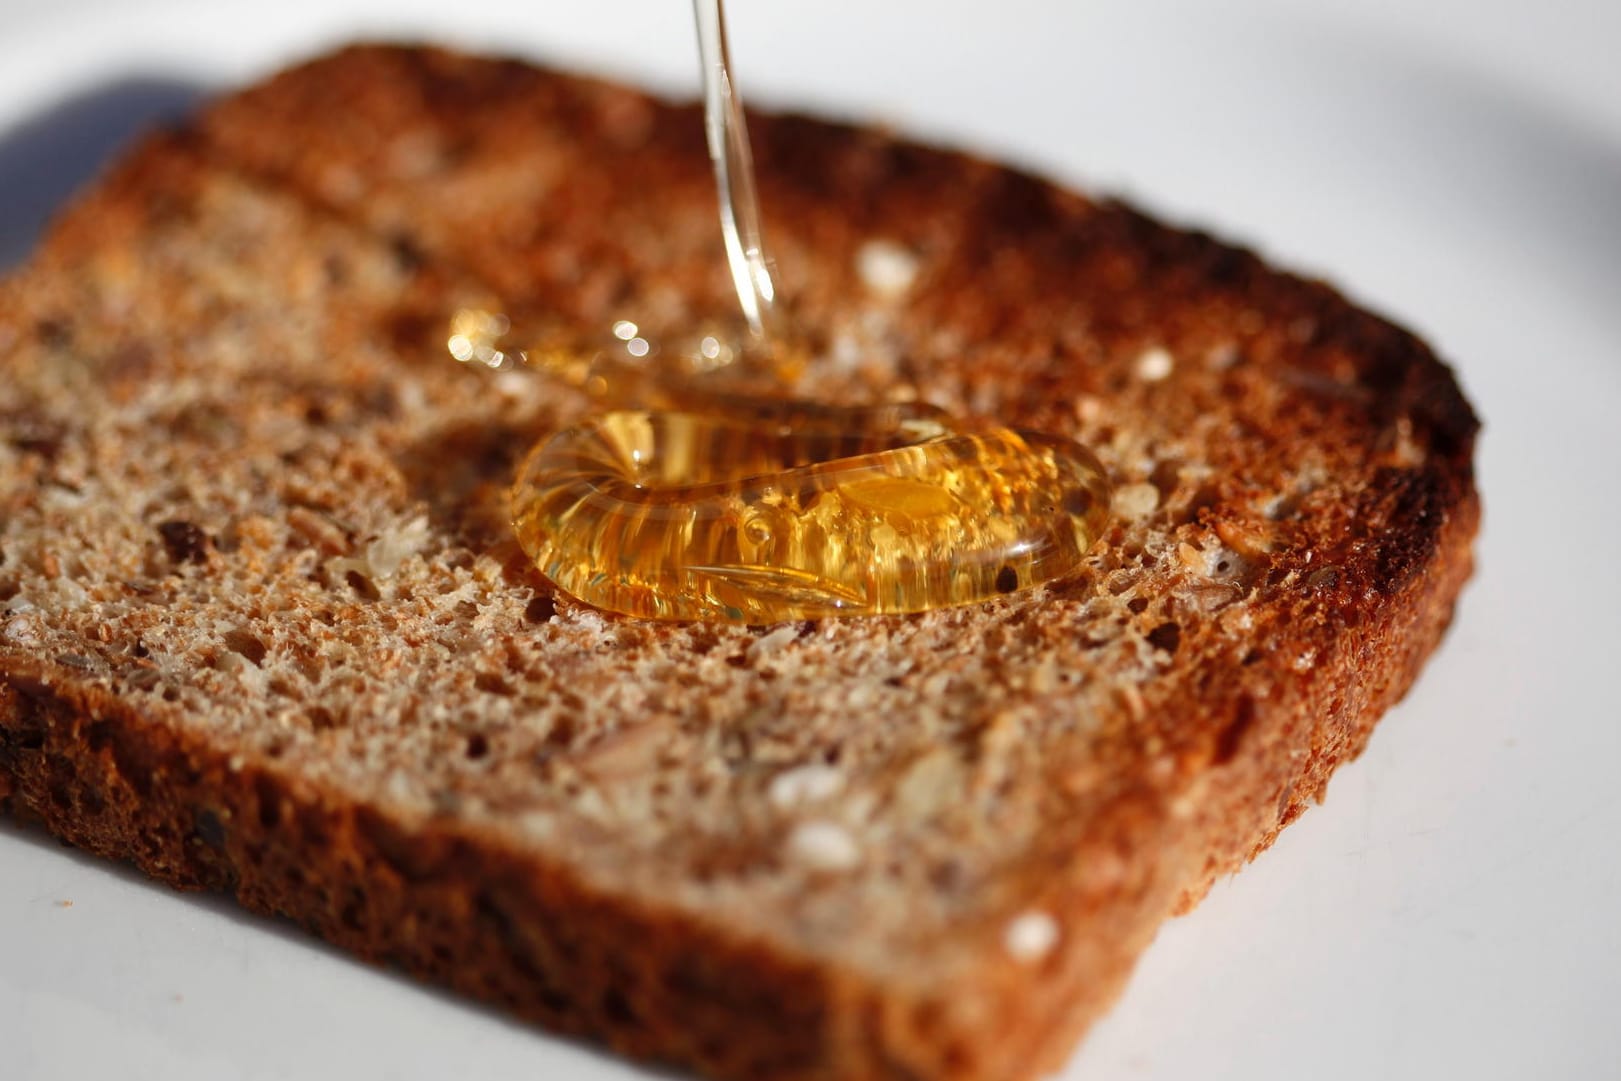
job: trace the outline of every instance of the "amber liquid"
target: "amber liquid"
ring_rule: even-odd
[[[596,416],[539,446],[520,470],[512,504],[517,535],[540,570],[567,592],[604,609],[646,617],[767,622],[792,618],[913,612],[989,599],[1071,573],[1101,533],[1108,503],[1108,487],[1094,458],[1067,440],[995,427],[976,432],[958,431],[934,411],[912,407],[827,410],[820,418],[783,402],[779,418],[617,410]]]
[[[955,418],[922,404],[842,407],[737,390],[751,373],[717,380],[705,371],[705,356],[769,358],[751,374],[783,372],[793,351],[776,338],[775,294],[763,245],[746,128],[729,69],[721,0],[695,0],[705,80],[706,127],[715,164],[727,261],[753,341],[744,349],[709,340],[687,362],[649,371],[621,356],[554,347],[519,354],[500,348],[506,320],[477,310],[458,314],[448,345],[456,358],[502,368],[518,359],[599,395],[608,409],[538,445],[525,462],[510,493],[516,537],[539,570],[569,595],[608,611],[646,618],[767,622],[795,618],[906,613],[977,602],[1073,574],[1106,525],[1110,492],[1103,469],[1089,451],[1065,439]],[[616,338],[645,354],[648,344],[629,323],[616,326]]]

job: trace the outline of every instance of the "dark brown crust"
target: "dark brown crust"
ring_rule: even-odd
[[[833,979],[662,913],[594,894],[567,875],[447,832],[406,837],[383,814],[257,768],[234,769],[208,746],[188,745],[167,730],[151,726],[116,699],[51,687],[41,678],[13,670],[0,688],[0,770],[17,805],[65,840],[99,856],[130,860],[145,872],[180,889],[224,890],[253,911],[288,917],[329,941],[372,962],[389,964],[511,1010],[559,1032],[595,1036],[626,1054],[705,1064],[726,1077],[800,1076],[817,1068]],[[734,1026],[743,1011],[779,1035],[770,1041],[737,1040]],[[635,959],[625,955],[625,943],[637,943]]]
[[[1018,1078],[1057,1067],[1079,1034],[1113,999],[1156,926],[1116,946],[1106,963],[1060,967],[1029,992],[999,1031],[962,1034],[956,1046],[915,1048],[939,1060],[933,1071],[921,1074],[890,1059],[893,1049],[919,1040],[917,1029],[839,978],[715,933],[715,928],[590,892],[561,872],[491,849],[487,839],[439,835],[403,837],[386,817],[258,769],[234,770],[206,746],[185,746],[114,699],[50,686],[42,674],[11,671],[0,688],[0,802],[7,798],[63,839],[99,856],[127,860],[175,888],[224,890],[254,911],[289,917],[337,946],[496,1004],[559,1032],[598,1038],[624,1054],[677,1062],[722,1078]],[[1167,914],[1190,908],[1217,877],[1240,868],[1321,793],[1336,765],[1359,754],[1380,715],[1404,694],[1451,619],[1453,599],[1469,574],[1474,515],[1459,513],[1436,539],[1432,574],[1419,574],[1344,646],[1347,657],[1387,657],[1371,684],[1361,682],[1368,670],[1331,658],[1286,709],[1266,712],[1266,728],[1245,732],[1244,778],[1229,783],[1227,803],[1206,809],[1203,835],[1189,845],[1207,856],[1195,881],[1138,884],[1161,899]],[[1276,790],[1285,798],[1269,807],[1254,798]]]
[[[1076,934],[1039,967],[986,963],[981,976],[998,1006],[967,1018],[950,1010],[954,987],[919,995],[755,941],[657,902],[589,888],[568,866],[511,849],[486,834],[439,825],[405,828],[385,812],[268,760],[247,760],[48,661],[0,653],[0,802],[97,855],[127,860],[175,887],[231,891],[248,909],[287,916],[341,947],[503,1006],[556,1030],[601,1039],[622,1052],[746,1081],[1012,1081],[1055,1066],[1114,996],[1163,917],[1194,905],[1213,881],[1259,852],[1322,791],[1335,767],[1360,752],[1379,716],[1405,693],[1450,620],[1480,515],[1471,466],[1475,421],[1447,370],[1412,336],[1352,307],[1327,288],[1270,272],[1253,256],[985,165],[808,120],[766,122],[757,136],[777,200],[798,207],[835,206],[855,219],[830,244],[882,222],[886,207],[934,201],[928,178],[946,169],[970,189],[951,266],[963,275],[1009,251],[1110,299],[1111,325],[1090,328],[1105,344],[1164,338],[1197,343],[1208,311],[1248,306],[1267,315],[1248,343],[1263,379],[1297,378],[1330,399],[1320,424],[1337,439],[1345,427],[1375,442],[1401,418],[1424,449],[1422,466],[1373,469],[1354,504],[1315,508],[1311,535],[1256,586],[1274,622],[1257,628],[1254,657],[1209,661],[1204,627],[1181,629],[1181,655],[1205,658],[1204,681],[1151,683],[1138,704],[1142,724],[1106,747],[1115,793],[1099,812],[1053,831],[1046,849],[1025,861],[1024,902],[1059,913],[1125,913],[1094,935]],[[46,261],[139,233],[159,214],[182,212],[209,156],[293,190],[338,219],[364,215],[376,192],[330,193],[316,182],[327,139],[346,141],[353,133],[317,127],[300,149],[253,139],[238,110],[302,126],[336,79],[354,79],[355,109],[445,110],[448,123],[494,95],[563,94],[588,127],[629,107],[621,91],[572,89],[520,67],[472,62],[438,53],[364,50],[299,71],[211,110],[197,131],[152,144],[55,232]],[[972,340],[1013,342],[1031,334],[1016,289],[982,290],[968,277],[936,283],[924,300]],[[1016,373],[1029,389],[1014,405],[1027,425],[1062,427],[1073,394],[1128,395],[1102,365],[1095,371]],[[439,221],[399,243],[450,264],[505,241]],[[1249,527],[1223,489],[1186,523],[1215,533]],[[658,148],[691,172],[698,126],[663,125]],[[1125,854],[1105,899],[1085,867],[1105,851]],[[537,249],[517,243],[512,260],[486,275],[533,276]],[[837,305],[849,282],[805,283],[806,306]],[[557,309],[589,312],[593,302],[559,282],[548,299]],[[378,69],[430,86],[419,102],[400,98]],[[1150,740],[1175,777],[1148,774]],[[207,562],[207,544],[191,543],[183,555]]]

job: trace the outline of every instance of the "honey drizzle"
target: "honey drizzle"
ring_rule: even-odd
[[[702,73],[706,137],[716,176],[721,226],[728,264],[742,310],[757,343],[767,343],[771,337],[775,290],[765,251],[750,143],[741,98],[733,81],[722,0],[694,0]]]
[[[1106,525],[1111,487],[1092,453],[1068,439],[958,418],[923,403],[847,407],[752,393],[736,377],[716,383],[702,361],[650,371],[619,356],[551,346],[523,353],[502,348],[506,318],[470,309],[456,315],[448,344],[455,358],[503,368],[516,360],[597,395],[608,408],[538,444],[521,466],[509,500],[516,537],[537,568],[565,592],[599,608],[638,617],[766,622],[797,618],[905,613],[971,603],[1061,578],[1076,571]],[[706,134],[715,170],[727,263],[756,350],[772,356],[778,377],[788,369],[776,333],[775,292],[765,251],[746,126],[730,67],[722,0],[693,0],[704,73]],[[652,348],[635,325],[621,321],[614,334],[645,359]]]

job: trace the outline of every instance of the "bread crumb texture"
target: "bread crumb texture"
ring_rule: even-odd
[[[1114,522],[1080,574],[1050,587],[925,616],[741,627],[615,619],[554,594],[509,537],[503,500],[518,454],[587,408],[580,396],[537,375],[468,370],[445,353],[446,326],[460,306],[497,306],[530,331],[602,336],[617,318],[673,328],[730,316],[699,114],[621,88],[434,50],[360,47],[283,74],[146,141],[59,220],[34,260],[0,290],[0,804],[180,886],[223,889],[353,949],[621,1049],[734,1079],[1019,1079],[1055,1065],[1113,994],[1160,921],[1272,841],[1405,690],[1444,627],[1471,562],[1473,418],[1446,369],[1408,333],[1234,249],[972,158],[792,116],[753,121],[762,190],[789,314],[814,348],[800,392],[835,402],[910,398],[1083,440],[1117,483]]]

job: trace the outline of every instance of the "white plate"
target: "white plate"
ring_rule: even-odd
[[[1057,176],[1125,192],[1161,212],[1258,245],[1278,261],[1319,272],[1420,330],[1453,360],[1487,423],[1480,458],[1488,521],[1456,627],[1409,700],[1385,721],[1364,758],[1335,777],[1328,802],[1290,829],[1273,851],[1160,936],[1115,1012],[1092,1033],[1064,1077],[1284,1079],[1614,1077],[1621,1068],[1621,884],[1615,792],[1621,737],[1611,675],[1617,651],[1621,383],[1621,101],[1612,54],[1621,10],[1605,0],[1477,4],[1144,2],[1129,6],[825,1],[733,6],[735,46],[749,96],[870,117],[1032,163]],[[16,1078],[521,1078],[634,1079],[648,1074],[367,967],[218,900],[185,898],[6,825],[0,829],[0,1067]],[[415,32],[534,53],[687,90],[696,67],[685,5],[665,0],[532,4],[280,0],[276,3],[0,3],[10,24],[0,54],[0,216],[0,260],[12,259],[115,135],[174,102],[171,82],[241,80],[356,32]]]

